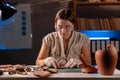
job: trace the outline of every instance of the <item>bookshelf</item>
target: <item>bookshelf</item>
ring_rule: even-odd
[[[80,0],[73,0],[73,6],[74,16],[76,20],[76,29],[80,32],[81,32],[87,35],[88,37],[93,38],[102,38],[104,39],[95,40],[91,40],[91,52],[93,63],[94,61],[94,54],[96,50],[101,49],[105,49],[107,43],[110,42],[110,43],[115,45],[117,49],[118,53],[119,61],[120,59],[120,53],[119,55],[120,51],[119,52],[120,48],[120,1],[116,2],[94,2],[96,3],[90,2],[80,2]],[[105,39],[106,37],[110,39],[107,40]],[[120,64],[119,62],[118,64]]]
[[[120,22],[120,1],[116,2],[95,2],[97,3],[89,2],[81,2],[78,0],[73,0],[73,6],[74,14],[76,21],[76,29],[81,30],[120,30],[120,24],[119,26]]]

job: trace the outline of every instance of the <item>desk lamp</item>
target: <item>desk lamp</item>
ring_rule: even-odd
[[[1,16],[1,20],[5,20],[8,19],[14,15],[17,11],[14,7],[8,4],[3,0],[0,0],[0,4]]]

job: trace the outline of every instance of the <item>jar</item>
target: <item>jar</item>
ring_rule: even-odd
[[[114,46],[110,44],[108,45],[107,46],[107,50],[97,50],[95,53],[95,58],[98,70],[99,71],[101,75],[113,75],[116,67],[118,58],[118,54],[116,49],[115,46]]]

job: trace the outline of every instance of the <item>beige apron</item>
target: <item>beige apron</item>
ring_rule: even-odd
[[[51,49],[50,52],[50,56],[56,58],[61,65],[63,65],[67,63],[67,61],[71,59],[72,58],[74,58],[78,60],[79,62],[79,57],[78,57],[81,53],[81,48],[86,45],[90,43],[88,42],[90,42],[88,37],[85,35],[79,32],[77,32],[73,31],[72,35],[69,41],[68,46],[66,53],[65,52],[63,39],[61,37],[57,32],[53,32],[44,37],[43,40]]]

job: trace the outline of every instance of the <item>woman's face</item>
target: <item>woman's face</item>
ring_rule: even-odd
[[[65,20],[59,19],[61,20],[57,20],[56,25],[57,32],[58,32],[63,39],[64,40],[68,40],[70,38],[71,34],[71,33],[73,30],[73,25],[70,21],[66,20]]]

